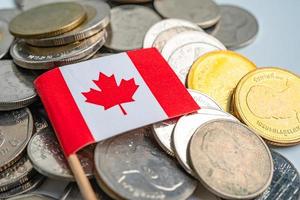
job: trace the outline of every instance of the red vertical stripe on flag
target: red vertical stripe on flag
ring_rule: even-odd
[[[199,109],[198,105],[191,96],[186,89],[177,76],[168,64],[160,54],[155,48],[127,52],[127,56],[128,55],[140,74],[155,97],[165,112],[170,118],[195,111]],[[163,77],[164,81],[160,81]]]
[[[85,121],[73,98],[71,93],[58,67],[42,75],[35,80],[35,85],[38,93],[44,105],[57,136],[63,149],[66,156],[68,156],[73,153],[77,151],[87,145],[95,142]]]

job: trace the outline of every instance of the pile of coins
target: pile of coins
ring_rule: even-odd
[[[39,187],[47,178],[70,182],[59,199],[66,200],[82,198],[44,109],[34,89],[33,82],[44,71],[55,67],[134,49],[154,47],[160,52],[194,99],[201,108],[197,112],[137,129],[87,147],[78,152],[79,160],[99,199],[127,199],[138,200],[161,199],[169,200],[178,199],[198,200],[245,199],[265,200],[282,199],[298,200],[300,195],[300,176],[293,164],[281,155],[269,148],[273,146],[291,146],[300,143],[300,80],[299,76],[277,67],[258,68],[253,62],[241,55],[229,50],[244,46],[253,42],[258,30],[258,24],[254,16],[242,8],[230,5],[217,5],[213,0],[190,0],[184,3],[178,0],[87,0],[83,1],[71,0],[15,0],[24,12],[0,10],[0,31],[4,35],[0,39],[0,57],[10,58],[7,54],[10,45],[11,60],[0,60],[0,156],[0,199],[29,199],[52,200],[56,198],[43,195],[39,191]],[[6,18],[2,18],[1,13],[11,13]]]
[[[54,3],[46,5],[42,5],[28,10],[20,14],[10,22],[9,31],[18,39],[11,45],[10,53],[15,63],[24,68],[31,69],[50,69],[55,67],[82,61],[91,57],[102,47],[106,40],[107,34],[105,28],[108,24],[110,19],[110,6],[103,2],[90,1],[79,4],[75,2],[66,2]],[[46,15],[44,13],[52,13]]]

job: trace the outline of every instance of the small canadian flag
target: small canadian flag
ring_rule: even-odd
[[[35,85],[47,112],[50,120],[66,155],[72,154],[87,145],[116,135],[131,130],[153,123],[171,118],[198,110],[200,108],[190,95],[172,70],[156,49],[144,49],[112,55],[54,69],[43,74],[35,81]]]

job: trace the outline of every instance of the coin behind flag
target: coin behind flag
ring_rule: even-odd
[[[190,95],[172,70],[155,48],[127,52],[91,60],[51,70],[40,76],[35,82],[36,89],[39,94],[66,155],[67,156],[74,153],[81,148],[87,145],[116,135],[131,130],[160,121],[196,111],[200,108]]]

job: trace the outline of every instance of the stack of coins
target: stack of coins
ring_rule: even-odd
[[[16,16],[10,23],[9,30],[17,39],[10,48],[10,53],[15,63],[23,68],[32,69],[50,69],[55,67],[82,61],[91,57],[102,47],[106,40],[107,34],[105,27],[109,24],[110,18],[110,8],[105,2],[88,1],[83,3],[67,2],[53,3],[32,8]]]

